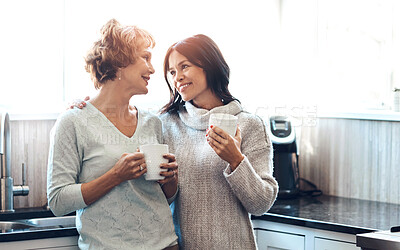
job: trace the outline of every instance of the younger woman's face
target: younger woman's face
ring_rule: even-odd
[[[197,66],[192,63],[184,56],[176,51],[173,51],[169,57],[169,67],[168,71],[175,87],[181,96],[184,101],[192,101],[197,106],[201,106],[200,103],[202,103],[208,99],[213,96],[211,91],[207,84],[206,75],[203,69]]]

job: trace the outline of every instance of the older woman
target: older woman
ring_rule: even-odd
[[[177,240],[167,199],[171,202],[177,191],[177,164],[173,154],[164,155],[170,162],[162,165],[169,170],[160,174],[167,177],[158,183],[153,181],[146,181],[142,175],[147,172],[143,154],[137,151],[138,145],[162,142],[162,124],[156,116],[128,104],[132,96],[148,93],[147,84],[154,71],[151,61],[151,50],[155,43],[151,35],[145,31],[134,26],[122,26],[115,20],[111,20],[101,29],[101,37],[93,46],[86,57],[86,68],[99,92],[87,105],[85,109],[72,109],[60,115],[52,131],[48,168],[48,201],[51,209],[55,215],[64,215],[76,210],[77,220],[77,229],[80,235],[78,245],[82,249],[177,249]]]

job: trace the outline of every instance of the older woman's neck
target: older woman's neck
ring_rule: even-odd
[[[97,108],[104,113],[114,113],[119,116],[124,113],[129,112],[129,101],[132,96],[128,95],[115,86],[117,84],[113,84],[112,83],[107,86],[107,84],[102,87],[99,92],[98,95],[93,98],[90,102]]]

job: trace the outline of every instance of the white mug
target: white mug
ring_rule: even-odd
[[[160,164],[163,163],[168,163],[168,159],[164,159],[163,155],[168,153],[169,152],[168,145],[164,144],[147,144],[145,145],[139,146],[139,149],[144,155],[145,160],[147,168],[147,171],[144,176],[146,180],[161,180],[165,178],[165,176],[161,176],[159,172],[166,171],[168,170],[160,168]]]
[[[213,125],[217,126],[223,130],[227,133],[232,136],[235,136],[236,132],[238,118],[236,116],[228,114],[220,113],[215,113],[210,115],[209,122],[209,126]]]

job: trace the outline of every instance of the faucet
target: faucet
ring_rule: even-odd
[[[29,186],[25,186],[26,178],[26,168],[24,162],[22,165],[22,177],[23,181],[22,185],[14,186],[12,177],[11,176],[11,136],[10,131],[9,116],[7,112],[2,112],[0,115],[0,164],[1,168],[0,172],[1,176],[0,183],[0,212],[14,212],[13,200],[14,196],[25,196],[29,194]]]

